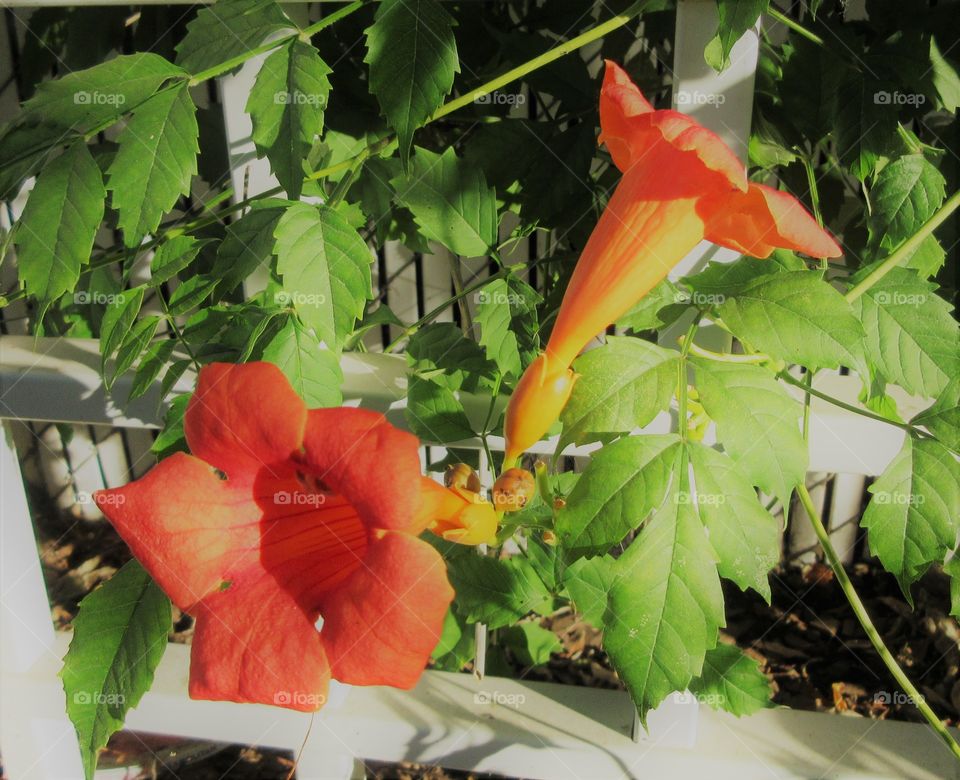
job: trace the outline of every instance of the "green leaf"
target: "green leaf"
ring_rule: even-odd
[[[542,627],[537,623],[528,621],[518,625],[510,626],[501,630],[498,637],[499,643],[509,647],[519,662],[525,666],[536,666],[548,663],[552,654],[562,650],[562,644],[554,632]]]
[[[746,655],[735,645],[719,644],[705,654],[702,674],[690,682],[690,690],[697,695],[697,700],[717,710],[725,711],[740,717],[772,706],[771,697],[773,693],[769,679],[760,669],[758,662]]]
[[[902,157],[885,166],[878,175],[871,193],[872,210],[868,223],[872,242],[887,249],[892,249],[911,236],[938,210],[945,196],[945,178],[922,154],[910,154]]]
[[[532,565],[523,557],[512,557],[502,560],[474,555],[461,555],[448,560],[448,575],[456,593],[456,604],[469,623],[483,622],[490,629],[495,629],[515,622],[532,611],[548,611],[552,604],[552,597]]]
[[[38,87],[36,95],[24,104],[23,111],[18,118],[18,123],[59,128],[61,133],[71,131],[80,135],[102,126],[111,124],[126,113],[137,108],[170,79],[185,78],[187,74],[158,54],[141,52],[129,55],[121,55],[90,68],[70,73],[60,78],[44,82]]]
[[[597,628],[601,628],[608,622],[616,619],[608,613],[608,594],[616,581],[615,559],[609,556],[592,558],[581,558],[568,567],[564,573],[564,585],[578,612],[592,625]]]
[[[692,358],[700,399],[708,415],[716,422],[718,439],[733,461],[738,471],[754,485],[786,502],[792,489],[804,479],[808,464],[808,454],[799,426],[802,408],[767,371],[759,367]]]
[[[187,279],[176,288],[170,297],[167,307],[169,314],[177,316],[187,313],[201,304],[213,292],[218,280],[206,275],[198,275]]]
[[[960,619],[960,550],[954,550],[951,558],[944,563],[943,568],[945,573],[949,575],[950,579],[951,609],[950,614],[954,617]]]
[[[734,297],[725,299],[718,308],[718,314],[734,335],[758,350],[791,363],[798,363],[809,368],[836,368],[842,365],[855,368],[862,377],[867,373],[864,357],[864,331],[853,310],[840,293],[815,272],[797,270],[762,278],[741,288]]]
[[[460,69],[455,37],[453,31],[456,22],[436,0],[385,0],[379,4],[373,23],[366,31],[367,53],[364,60],[370,67],[369,90],[377,99],[383,114],[397,132],[401,159],[406,167],[414,131],[429,119],[452,88],[454,76]]]
[[[960,452],[960,378],[954,378],[947,385],[934,404],[914,417],[910,422],[915,425],[922,425],[948,447]]]
[[[805,271],[805,263],[794,253],[776,249],[771,257],[763,260],[747,256],[743,256],[732,262],[711,262],[701,271],[693,275],[682,278],[682,283],[692,289],[692,295],[678,289],[676,302],[689,302],[701,307],[721,304],[728,298],[737,296],[743,289],[770,279],[777,275],[790,271]]]
[[[154,341],[144,354],[139,363],[127,401],[131,401],[144,395],[152,387],[160,373],[166,366],[178,342],[172,339]]]
[[[397,177],[391,182],[398,200],[412,212],[424,235],[444,245],[455,254],[471,257],[485,255],[496,242],[498,219],[494,189],[487,186],[482,170],[457,157],[452,145],[440,155],[418,147],[408,175]]]
[[[411,431],[423,440],[443,444],[448,444],[467,439],[474,438],[475,434],[461,404],[452,390],[435,382],[411,375],[405,414],[406,419]]]
[[[233,58],[244,54],[260,45],[268,35],[278,31],[295,29],[295,25],[291,22],[275,0],[230,0],[226,2],[219,2],[201,9],[187,27],[187,33],[177,45],[177,64],[193,74],[216,66]]]
[[[219,278],[223,293],[232,291],[260,266],[271,261],[276,243],[274,235],[278,222],[292,202],[276,199],[263,199],[254,201],[247,213],[238,220],[227,226],[225,238],[218,247],[216,263],[212,273]]]
[[[656,512],[624,554],[613,565],[615,580],[609,591],[604,626],[604,647],[639,710],[641,722],[645,724],[647,713],[672,692],[685,690],[693,678],[701,674],[706,651],[716,646],[718,630],[724,623],[723,599],[713,551],[691,504],[679,500],[679,492],[674,488],[668,501]]]
[[[157,249],[151,262],[150,284],[155,286],[163,283],[174,277],[191,264],[207,241],[201,241],[191,236],[181,235],[165,240]]]
[[[481,288],[476,294],[475,299],[477,303],[475,319],[480,328],[479,342],[483,346],[488,358],[496,364],[503,375],[517,377],[522,371],[521,360],[517,338],[511,329],[512,315],[510,302],[511,292],[505,279],[497,279]]]
[[[313,46],[298,39],[294,39],[271,54],[263,64],[248,98],[245,110],[250,114],[253,128],[252,137],[259,155],[269,158],[272,171],[291,199],[300,198],[304,175],[303,163],[317,135],[321,133],[330,84],[327,76],[331,71]]]
[[[832,125],[839,157],[841,161],[857,179],[863,181],[871,174],[880,156],[887,152],[892,138],[896,137],[897,112],[889,109],[892,84],[848,66],[845,73],[838,76],[835,70],[831,77],[837,83],[832,110]]]
[[[318,207],[305,203],[297,203],[287,208],[275,229],[277,269],[282,277],[286,300],[280,301],[292,306],[304,322],[315,330],[317,337],[331,349],[338,349],[352,332],[357,319],[362,316],[366,300],[372,298],[371,265],[372,255],[364,241],[337,211],[325,206]]]
[[[604,346],[588,351],[575,361],[573,368],[580,377],[574,386],[572,394],[561,414],[563,425],[562,441],[558,451],[562,451],[564,443],[571,442],[578,444],[594,441],[604,434],[623,433],[645,426],[660,412],[668,408],[677,382],[677,362],[679,353],[636,338],[622,337],[608,337]]]
[[[342,402],[341,387],[343,380],[337,352],[323,347],[313,332],[304,327],[295,317],[291,316],[263,350],[263,359],[280,367],[296,391],[310,408],[339,406]]]
[[[912,394],[935,399],[943,391],[950,379],[960,374],[960,352],[958,348],[958,325],[951,315],[951,306],[935,293],[936,285],[919,278],[915,272],[900,268],[894,268],[852,304],[862,323],[867,335],[865,342],[867,357],[873,367],[889,381],[899,385]]]
[[[132,560],[120,569],[113,577],[82,600],[78,614],[73,624],[73,636],[60,674],[67,700],[67,713],[76,730],[81,749],[85,775],[89,779],[93,777],[99,750],[103,748],[112,734],[122,728],[126,713],[136,706],[153,681],[154,672],[166,648],[167,636],[171,626],[171,609],[169,600],[136,560]]]
[[[75,288],[82,267],[88,263],[94,240],[104,213],[105,192],[100,172],[86,145],[82,142],[74,145],[44,168],[31,193],[18,224],[14,240],[18,248],[18,263],[20,280],[27,293],[40,303],[40,317],[51,302]]]
[[[151,452],[157,455],[158,460],[174,452],[187,450],[184,433],[183,418],[192,393],[185,393],[172,398],[165,414],[163,426],[160,433],[151,447]],[[166,387],[161,393],[165,397],[170,388]],[[178,377],[183,374],[183,369],[179,369]],[[189,365],[189,361],[181,361],[180,363]],[[170,367],[179,366],[177,362]],[[163,383],[167,384],[166,376]]]
[[[567,500],[566,506],[557,513],[556,530],[563,544],[568,559],[605,553],[645,520],[647,516],[663,502],[680,454],[680,439],[671,434],[626,437],[604,447],[595,453]]]
[[[192,176],[197,173],[198,129],[194,105],[185,82],[159,93],[134,110],[133,116],[120,135],[118,151],[108,170],[108,188],[112,194],[111,204],[119,213],[118,225],[123,230],[126,247],[136,247],[145,235],[156,230],[163,215],[172,208],[180,196],[188,193]]]
[[[885,569],[896,576],[907,599],[912,603],[909,588],[926,570],[931,563],[942,561],[948,551],[955,547],[960,527],[960,469],[953,455],[938,442],[928,439],[915,439],[908,437],[903,448],[880,478],[868,488],[873,495],[861,521],[868,534],[870,549],[879,558]]]
[[[135,323],[143,302],[145,286],[139,286],[114,295],[105,309],[100,329],[101,374],[105,373],[106,360],[117,350]]]
[[[637,332],[647,330],[659,329],[674,322],[685,310],[684,304],[688,296],[670,280],[664,279],[648,293],[633,307],[624,314],[615,324],[619,327]]]
[[[144,352],[156,332],[160,319],[157,315],[140,319],[125,336],[118,350],[115,362],[109,377],[105,383],[106,389],[110,389],[118,377],[124,374]]]
[[[716,35],[707,45],[704,54],[707,64],[719,72],[730,66],[730,52],[739,39],[754,26],[761,14],[765,13],[769,5],[769,0],[716,0],[719,19]]]
[[[695,443],[689,449],[696,487],[695,499],[700,518],[708,532],[711,545],[719,557],[718,570],[720,575],[735,582],[743,590],[751,587],[769,603],[771,594],[767,574],[780,559],[780,541],[778,523],[764,508],[750,482],[738,472],[732,460],[714,449]]]
[[[487,359],[482,348],[474,341],[465,337],[462,330],[452,323],[432,323],[413,334],[407,346],[407,354],[416,373],[452,390],[463,388],[469,391],[475,390],[479,379],[493,377],[497,366]]]
[[[930,37],[930,57],[932,81],[944,109],[951,113],[955,113],[960,105],[960,78],[956,69],[941,53],[934,37]]]

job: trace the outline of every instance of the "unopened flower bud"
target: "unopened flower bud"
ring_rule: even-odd
[[[534,495],[536,490],[535,478],[528,470],[517,468],[511,468],[504,472],[498,479],[493,487],[493,500],[496,510],[504,512],[511,512],[521,510]]]
[[[459,463],[448,467],[444,476],[444,483],[447,488],[462,488],[478,494],[481,490],[481,485],[479,477],[469,464]]]

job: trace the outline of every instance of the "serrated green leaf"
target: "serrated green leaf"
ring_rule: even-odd
[[[140,51],[134,54],[118,56],[88,69],[69,73],[61,78],[43,82],[38,88],[35,96],[26,102],[17,121],[22,124],[59,128],[61,133],[69,131],[82,135],[98,127],[110,124],[148,99],[168,80],[176,78],[185,79],[187,73],[158,54]]]
[[[552,597],[530,562],[521,557],[513,557],[502,560],[474,555],[462,555],[448,560],[448,575],[456,593],[456,606],[469,623],[483,622],[490,629],[498,628],[515,622],[532,611],[548,610],[552,603]]]
[[[429,119],[452,88],[454,75],[460,71],[456,42],[453,32],[455,21],[436,0],[385,0],[379,4],[373,23],[366,31],[367,53],[364,60],[370,67],[369,89],[378,101],[382,113],[397,132],[401,159],[406,167],[414,131]]]
[[[105,373],[105,365],[107,360],[117,349],[123,341],[135,323],[143,302],[145,286],[139,286],[122,292],[115,295],[106,307],[101,322],[100,335],[101,373]]]
[[[868,360],[888,381],[901,386],[912,394],[935,398],[942,392],[951,378],[960,375],[960,352],[958,348],[958,325],[951,315],[951,306],[935,293],[936,285],[919,278],[915,272],[900,268],[895,268],[853,302],[853,307],[866,331],[865,347]]]
[[[193,74],[216,66],[257,47],[271,33],[296,28],[275,0],[228,0],[202,8],[187,26],[187,33],[177,45],[177,64]]]
[[[176,346],[177,342],[172,339],[166,339],[153,342],[143,355],[137,368],[127,401],[131,401],[144,395],[153,385],[160,373],[166,366]]]
[[[691,444],[689,450],[696,488],[695,499],[699,516],[708,532],[711,545],[719,557],[718,570],[721,576],[734,582],[743,590],[752,588],[770,603],[769,571],[780,559],[780,541],[778,523],[764,508],[750,482],[738,472],[732,460],[714,449],[698,444]]]
[[[637,706],[641,720],[671,692],[685,690],[693,678],[701,674],[706,651],[716,646],[719,626],[724,625],[723,599],[714,553],[691,504],[678,500],[679,492],[675,486],[669,498],[647,523],[625,553],[613,565],[616,578],[609,592],[604,629],[604,647]]]
[[[117,356],[111,371],[109,379],[105,384],[107,389],[111,388],[116,379],[127,371],[141,355],[148,346],[156,331],[160,321],[160,317],[154,316],[144,318],[137,322],[125,336],[117,352]]]
[[[226,293],[233,290],[261,265],[269,263],[273,256],[275,241],[274,234],[278,222],[292,202],[274,199],[255,200],[248,212],[227,227],[225,236],[218,248],[216,263],[211,273],[221,280],[222,292]]]
[[[930,57],[932,81],[944,109],[954,114],[960,106],[960,76],[955,68],[941,53],[934,37],[930,37]]]
[[[786,502],[793,488],[803,480],[808,466],[808,453],[798,424],[803,408],[777,382],[769,372],[759,367],[692,358],[700,399],[708,415],[716,422],[718,439],[742,475],[765,492]]]
[[[209,241],[201,241],[191,236],[181,235],[165,240],[157,249],[151,262],[150,285],[159,285],[174,277],[191,264],[203,247]]]
[[[328,348],[324,348],[314,334],[308,330],[294,317],[289,317],[284,325],[263,349],[263,359],[280,367],[296,391],[310,408],[339,406],[342,402],[341,386],[343,378],[337,353]]]
[[[476,309],[475,320],[480,328],[479,342],[483,347],[489,359],[495,363],[504,376],[519,376],[522,369],[521,360],[517,338],[511,329],[512,315],[510,301],[511,291],[506,281],[502,279],[497,279],[481,288],[476,294]]]
[[[410,380],[405,416],[411,431],[423,440],[442,444],[446,444],[471,438],[476,436],[461,404],[451,389],[429,380],[412,376]]]
[[[170,297],[167,307],[169,314],[177,316],[187,313],[201,304],[215,289],[218,279],[205,275],[199,275],[190,278],[178,285]]]
[[[452,390],[463,388],[468,391],[475,391],[479,379],[493,377],[497,366],[487,359],[481,347],[474,341],[465,337],[462,330],[452,323],[432,323],[413,334],[407,346],[407,356],[418,375],[428,376],[431,380]]]
[[[960,452],[960,378],[954,378],[947,385],[934,404],[914,417],[910,422],[915,425],[922,425],[947,446]]]
[[[677,364],[679,353],[636,338],[608,337],[604,346],[588,351],[575,361],[573,368],[580,376],[561,415],[563,430],[559,452],[567,442],[581,444],[599,439],[598,435],[628,432],[646,425],[661,411],[667,409],[677,382]]]
[[[525,666],[535,666],[545,664],[550,661],[551,654],[562,651],[562,645],[556,634],[552,631],[542,627],[537,623],[528,621],[502,629],[498,636],[499,643],[508,646],[518,661]]]
[[[718,15],[718,28],[715,36],[708,44],[704,52],[705,62],[719,72],[730,66],[730,53],[737,42],[745,33],[755,25],[760,15],[766,12],[770,0],[716,0]]]
[[[680,439],[671,434],[626,437],[604,447],[595,453],[567,500],[566,506],[557,513],[556,530],[569,560],[585,555],[603,554],[641,524],[663,501],[680,455]]]
[[[18,224],[14,240],[19,249],[18,256],[19,279],[27,293],[39,301],[41,316],[52,301],[75,288],[82,267],[88,263],[94,240],[104,213],[105,192],[100,172],[86,145],[82,142],[74,145],[44,168],[31,193]]]
[[[470,257],[485,255],[496,242],[498,219],[494,189],[487,186],[482,171],[457,157],[453,147],[448,147],[442,155],[417,147],[408,176],[397,176],[391,183],[398,200],[412,212],[420,228],[428,238],[439,242],[456,254]]]
[[[901,157],[887,165],[881,170],[871,191],[872,210],[868,222],[872,242],[885,248],[892,249],[911,236],[938,210],[945,196],[945,178],[922,154],[912,154]]]
[[[950,578],[950,584],[951,606],[950,614],[954,617],[960,619],[960,549],[953,551],[952,557],[944,563],[943,568]]]
[[[743,287],[733,297],[725,299],[718,307],[718,314],[734,335],[758,350],[791,363],[798,363],[809,368],[836,368],[842,365],[855,368],[862,377],[867,373],[864,355],[864,331],[852,308],[840,293],[815,272],[795,271],[764,277]]]
[[[616,581],[615,559],[609,556],[591,558],[581,558],[568,567],[564,573],[564,585],[578,612],[595,628],[600,628],[616,618],[608,614],[608,594]]]
[[[195,107],[185,82],[155,95],[136,109],[119,137],[117,154],[108,170],[108,188],[111,192],[111,204],[119,213],[118,225],[123,230],[125,246],[136,247],[145,235],[156,230],[163,215],[173,207],[179,197],[189,192],[191,179],[197,172],[198,130]]]
[[[187,447],[184,434],[183,419],[192,393],[184,393],[173,398],[165,412],[163,425],[159,434],[151,447],[151,452],[155,454],[159,460],[177,451],[186,451]],[[171,370],[179,364],[175,363],[171,365]],[[180,361],[180,363],[189,363],[189,361]],[[161,395],[166,397],[166,390]],[[168,380],[165,376],[164,383]]]
[[[803,262],[796,254],[776,249],[769,259],[759,259],[747,256],[743,256],[732,262],[711,262],[702,270],[696,274],[681,278],[682,283],[693,291],[693,295],[678,289],[676,302],[689,302],[702,307],[721,303],[727,298],[736,296],[745,288],[756,284],[788,271],[802,271],[806,269]]]
[[[364,241],[339,213],[329,207],[298,203],[287,208],[275,228],[277,269],[282,277],[286,303],[296,310],[302,321],[315,330],[317,337],[331,349],[337,350],[352,332],[357,319],[362,316],[366,300],[372,298],[371,264],[373,256]]]
[[[761,709],[773,706],[771,701],[772,691],[770,681],[760,669],[759,664],[734,645],[720,644],[706,652],[702,673],[690,683],[690,690],[697,695],[698,700],[717,710],[729,712],[738,717],[751,714]]]
[[[153,681],[154,672],[166,648],[167,636],[171,626],[171,608],[169,600],[137,561],[129,561],[109,580],[83,599],[73,626],[73,635],[61,672],[67,704],[67,713],[77,732],[86,778],[92,779],[97,761],[97,755],[112,734],[122,728],[126,712],[136,706]]]
[[[664,279],[616,322],[617,327],[637,332],[658,329],[673,323],[683,313],[688,296],[670,280]]]
[[[271,169],[291,199],[300,198],[304,175],[303,162],[311,148],[316,137],[322,132],[324,112],[331,85],[327,77],[331,71],[313,46],[298,39],[294,39],[271,54],[263,64],[248,98],[245,110],[250,114],[253,126],[252,137],[260,157],[266,155],[270,162]]]
[[[948,551],[954,548],[960,528],[960,466],[952,454],[938,442],[928,439],[915,439],[908,437],[902,449],[881,477],[869,487],[872,497],[860,523],[867,531],[871,551],[879,558],[885,569],[896,576],[907,599],[912,603],[909,586],[924,573],[931,563],[942,561]]]
[[[888,151],[892,138],[896,137],[897,112],[888,109],[893,86],[888,82],[848,66],[845,73],[838,77],[834,72],[833,78],[837,85],[835,91],[832,112],[832,127],[840,160],[858,180],[863,181],[872,173],[880,156]]]

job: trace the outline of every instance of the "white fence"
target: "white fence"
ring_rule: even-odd
[[[944,778],[960,775],[933,732],[921,726],[771,709],[741,720],[674,698],[652,715],[650,735],[635,735],[634,711],[626,693],[429,671],[414,691],[340,687],[315,722],[297,771],[300,778],[347,778],[356,771],[356,759],[421,761],[452,767],[547,779],[685,776]],[[70,635],[54,632],[21,470],[22,455],[32,450],[34,457],[23,462],[64,508],[76,508],[77,493],[120,484],[139,475],[151,465],[149,428],[156,426],[155,399],[150,396],[124,409],[101,390],[96,342],[26,337],[22,311],[6,310],[0,345],[0,417],[5,418],[2,456],[2,611],[0,619],[3,700],[0,715],[0,745],[9,778],[82,778],[76,739],[66,715],[58,672]],[[152,689],[126,719],[131,730],[298,750],[307,731],[310,716],[269,707],[187,699],[188,648],[169,646]],[[837,547],[852,554],[858,526],[847,521],[859,513],[865,477],[880,474],[901,446],[904,432],[814,399],[811,422],[811,483],[821,485],[825,474],[835,475],[829,509]],[[751,32],[734,48],[732,67],[719,76],[706,66],[701,52],[715,29],[715,6],[711,0],[679,0],[673,88],[725,94],[726,101],[697,116],[744,156],[749,129],[758,40]],[[378,260],[378,286],[402,320],[413,320],[449,296],[448,259],[440,254],[419,259],[390,246]],[[274,185],[265,163],[252,160],[247,117],[242,111],[257,63],[218,83],[236,192],[256,193]],[[384,411],[401,425],[406,364],[401,356],[350,354],[344,356],[344,397]],[[815,387],[854,404],[860,384],[854,378],[823,372]],[[680,276],[712,259],[730,259],[735,254],[704,243],[674,271]],[[51,422],[77,423],[77,435],[65,445]],[[0,96],[0,118],[13,114],[17,100],[8,87]],[[23,197],[0,210],[2,223],[9,225],[22,207]],[[813,536],[794,530],[789,547],[799,551],[813,543]],[[485,413],[488,399],[467,399],[467,412]],[[647,430],[667,430],[671,418],[663,414]],[[904,415],[914,412],[910,398],[897,398]],[[4,287],[12,285],[10,264],[1,269]],[[5,35],[0,60],[13,56]],[[826,496],[822,487],[813,496],[822,504]],[[792,528],[807,528],[799,514]],[[538,449],[552,453],[552,443],[543,442]],[[578,448],[572,456],[585,456],[591,448]],[[122,380],[114,396],[126,395]],[[80,513],[97,512],[85,504]]]

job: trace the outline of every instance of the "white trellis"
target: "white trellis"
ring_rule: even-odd
[[[651,732],[633,740],[634,709],[624,692],[429,671],[414,691],[337,687],[327,707],[318,714],[298,769],[298,778],[348,778],[355,772],[356,759],[417,761],[535,779],[691,776],[735,777],[946,778],[960,773],[931,730],[919,725],[865,720],[786,710],[767,710],[739,720],[675,696],[650,716]],[[2,686],[0,743],[5,771],[14,780],[82,777],[77,740],[64,712],[63,691],[57,676],[70,634],[54,632],[13,435],[13,421],[61,421],[139,430],[156,426],[156,399],[149,396],[125,408],[115,404],[101,389],[97,342],[0,335],[0,417],[5,419],[0,479],[3,488],[0,635]],[[127,717],[127,727],[139,731],[298,750],[307,730],[310,716],[267,706],[193,701],[187,698],[188,648],[169,645],[152,689]],[[758,47],[756,32],[748,33],[734,48],[731,67],[718,76],[705,64],[702,53],[717,24],[713,0],[679,0],[677,16],[673,90],[725,96],[720,105],[685,105],[745,158]],[[864,476],[880,474],[902,445],[904,432],[814,399],[811,420],[811,472],[838,473],[847,486],[833,495],[843,517],[856,511]],[[344,355],[344,397],[384,411],[401,426],[406,364],[402,357],[373,354]],[[240,163],[250,146],[243,108],[255,64],[220,82],[236,186],[242,182]],[[826,371],[817,377],[816,388],[855,404],[859,381]],[[728,260],[737,255],[704,242],[676,269],[675,277],[702,266],[707,259]],[[252,167],[247,192],[256,193],[272,186],[267,169]],[[466,398],[467,413],[483,418],[488,399]],[[434,292],[437,301],[447,297],[445,260]],[[646,431],[666,432],[671,421],[664,413]],[[914,399],[897,397],[903,414],[913,414]],[[4,221],[16,215],[21,202],[2,212]],[[128,384],[120,380],[114,396],[124,398]],[[10,5],[58,5],[53,3],[6,1]],[[552,453],[552,443],[543,442],[537,450]],[[388,254],[393,269],[399,267],[400,257]],[[181,381],[185,389],[193,385],[189,375]]]

